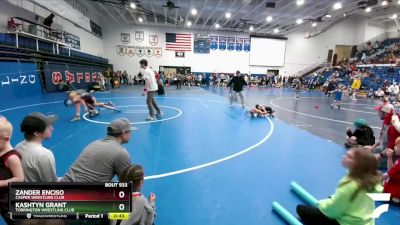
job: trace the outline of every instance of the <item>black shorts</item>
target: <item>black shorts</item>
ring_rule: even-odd
[[[265,108],[267,112],[267,113],[271,114],[275,112],[274,111],[271,107],[265,107]]]
[[[80,97],[84,100],[84,101],[86,105],[89,105],[94,106],[95,103],[94,98],[92,95],[88,94],[85,94]]]

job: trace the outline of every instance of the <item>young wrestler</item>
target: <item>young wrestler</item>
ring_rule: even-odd
[[[250,110],[250,113],[252,117],[263,117],[267,116],[274,117],[275,112],[271,107],[267,106],[262,106],[258,104],[254,108]]]
[[[68,97],[64,102],[66,106],[74,104],[76,112],[75,117],[70,121],[73,122],[81,119],[80,113],[81,107],[82,104],[86,113],[88,111],[90,116],[93,117],[99,114],[99,111],[95,109],[97,108],[95,107],[100,107],[118,112],[122,112],[120,110],[116,109],[115,105],[110,101],[107,103],[100,102],[96,101],[95,97],[88,93],[79,93],[75,91],[73,91],[69,93]]]
[[[339,109],[340,109],[341,105],[340,106],[341,102],[344,88],[340,85],[333,91],[335,95],[335,98],[331,106],[332,109],[336,107]]]

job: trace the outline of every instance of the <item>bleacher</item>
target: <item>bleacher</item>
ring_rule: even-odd
[[[357,53],[356,58],[359,60],[361,60],[363,53],[366,53],[366,56],[369,57],[377,53],[378,52],[380,52],[380,54],[377,54],[376,57],[378,57],[378,58],[387,53],[386,51],[383,51],[385,48],[393,44],[398,43],[400,42],[400,38],[390,38],[380,42],[380,44],[379,49],[371,51],[363,50],[361,50]],[[374,44],[373,42],[372,45]]]
[[[47,41],[32,37],[29,37],[29,34],[20,33],[17,40],[16,33],[0,33],[0,49],[2,46],[4,51],[5,47],[9,52],[11,48],[11,50],[17,52],[27,52],[41,54],[41,53],[60,55],[74,59],[103,64],[108,64],[108,59],[74,50],[65,45],[58,45],[58,50],[54,42]],[[4,56],[1,53],[0,56]]]
[[[372,74],[368,77],[362,76],[362,90],[367,90],[371,89],[376,90],[382,87],[385,81],[400,83],[400,66],[393,64],[392,60],[382,60],[390,54],[392,54],[398,58],[400,54],[400,49],[397,50],[394,45],[400,43],[400,38],[394,38],[386,34],[388,38],[379,42],[379,48],[374,48],[370,51],[364,50],[357,52],[356,57],[348,61],[340,62],[339,65],[343,64],[348,66],[351,63],[355,64],[358,70],[363,71],[362,75],[368,72],[368,73]],[[323,72],[318,74],[316,79],[314,73],[309,74],[303,77],[304,83],[308,84],[312,80],[318,79],[318,85],[321,85],[331,78],[333,73],[337,71],[339,75],[339,83],[350,86],[350,77],[347,70],[339,66],[335,68],[325,67]],[[364,52],[368,56],[366,61],[360,61]],[[370,41],[372,45],[376,44],[372,41]]]
[[[369,67],[365,67],[359,64],[358,68],[364,68],[367,70],[364,72],[370,72],[374,75],[370,77],[362,77],[362,89],[367,90],[371,89],[376,90],[383,86],[385,80],[390,81],[388,82],[394,83],[392,82],[400,83],[400,67],[389,67],[385,66]],[[329,70],[323,72],[321,76],[318,76],[318,83],[321,85],[331,78],[331,77],[334,72],[334,68],[329,68]],[[350,84],[350,79],[339,72],[339,83],[349,86]],[[304,78],[305,83],[309,84],[308,83],[311,79],[315,79],[314,75],[310,74]]]

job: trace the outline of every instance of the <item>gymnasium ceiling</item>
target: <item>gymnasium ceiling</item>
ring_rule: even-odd
[[[385,6],[382,5],[383,0],[377,0],[377,4],[371,5],[371,12],[367,13],[365,11],[369,0],[305,0],[303,5],[297,5],[296,0],[88,0],[84,2],[94,13],[108,21],[114,23],[133,25],[133,24],[152,26],[175,27],[209,31],[218,30],[227,31],[246,32],[256,34],[274,34],[274,29],[279,29],[279,35],[284,35],[299,30],[310,29],[315,29],[334,24],[342,20],[350,17],[359,16],[368,17],[370,20],[378,22],[395,22],[388,17],[397,13],[400,19],[400,0],[388,0]],[[333,4],[339,1],[342,5],[341,9],[333,10]],[[275,8],[267,8],[266,5],[269,1],[275,3]],[[192,15],[191,11],[194,7],[197,11],[197,15]],[[228,11],[232,16],[228,19],[224,16]],[[299,25],[295,21],[302,18],[303,23]],[[133,9],[129,5],[133,2],[137,8]],[[317,21],[317,26],[314,28],[310,26]],[[273,17],[271,21],[265,20],[269,16]],[[187,21],[191,21],[192,25],[188,27]],[[254,28],[252,32],[248,31],[251,26]],[[217,24],[221,25],[218,29],[214,26]],[[171,2],[176,6],[172,7]],[[325,15],[331,15],[330,18]]]

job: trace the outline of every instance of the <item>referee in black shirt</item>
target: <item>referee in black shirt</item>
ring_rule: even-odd
[[[235,76],[231,79],[228,85],[229,88],[233,83],[233,87],[231,88],[230,102],[229,106],[231,106],[233,101],[234,95],[235,94],[239,95],[241,100],[242,106],[243,109],[245,107],[244,102],[244,98],[241,92],[242,92],[244,84],[245,85],[247,85],[243,77],[242,75],[241,77],[240,71],[236,71],[236,72]],[[234,92],[236,92],[237,93],[232,93],[232,92],[232,88]]]

